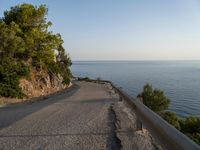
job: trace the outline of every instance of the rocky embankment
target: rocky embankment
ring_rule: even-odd
[[[34,97],[38,97],[51,94],[62,90],[72,85],[71,84],[67,86],[68,85],[63,84],[63,78],[59,73],[58,75],[54,74],[48,74],[50,73],[46,70],[36,71],[38,70],[31,69],[30,72],[30,74],[28,78],[24,78],[20,79],[20,83],[19,85],[22,89],[22,91],[25,95],[23,99],[11,98],[0,97],[0,105],[10,104],[14,103],[18,103],[24,101],[26,101]]]
[[[66,88],[66,85],[63,84],[63,77],[59,74],[57,75],[53,74],[51,75],[46,71],[45,70],[39,71],[32,70],[30,74],[30,80],[26,79],[21,79],[20,82],[20,87],[21,87],[23,92],[26,96],[30,98],[31,97],[36,97],[46,95],[57,91],[62,90]]]

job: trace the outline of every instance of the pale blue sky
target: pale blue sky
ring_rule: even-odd
[[[20,0],[0,0],[0,16],[3,17],[3,12],[13,6],[24,2],[36,5],[41,4],[46,4],[49,9],[48,19],[53,22],[53,26],[50,28],[56,33],[60,33],[65,41],[64,46],[67,51],[73,60],[145,60],[192,59],[200,59],[200,0],[130,0],[55,0],[30,0],[26,1]]]

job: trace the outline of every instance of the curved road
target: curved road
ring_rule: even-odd
[[[119,103],[118,98],[110,89],[108,85],[99,84],[84,82],[76,82],[76,85],[69,89],[46,98],[45,100],[39,101],[32,103],[21,104],[0,108],[0,149],[5,149],[9,150],[14,149],[24,150],[35,149],[64,149],[75,150],[80,149],[89,150],[93,149],[96,150],[111,149],[115,150],[120,149],[144,149],[146,148],[151,149],[152,145],[151,140],[149,143],[148,137],[142,133],[137,133],[131,129],[131,123],[126,119],[127,115],[125,117],[120,111],[121,108],[115,108],[114,104]],[[125,121],[120,123],[120,119]],[[113,111],[118,109],[117,113]],[[115,132],[120,128],[118,133]],[[128,134],[125,133],[127,128]],[[147,143],[145,146],[145,139]],[[119,118],[115,115],[117,114]]]

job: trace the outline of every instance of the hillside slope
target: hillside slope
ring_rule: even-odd
[[[53,32],[48,30],[52,23],[47,21],[46,17],[48,10],[45,5],[40,5],[39,7],[28,4],[22,4],[10,8],[10,10],[4,12],[4,17],[0,19],[0,100],[2,97],[15,98],[27,98],[48,94],[65,88],[70,84],[71,72],[69,68],[71,61],[63,46],[62,47],[63,41],[60,34],[53,34]]]

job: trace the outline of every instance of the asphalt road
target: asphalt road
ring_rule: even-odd
[[[86,82],[79,82],[77,81],[73,87],[65,91],[48,97],[43,100],[32,103],[20,104],[2,108],[0,108],[0,149],[10,150],[15,149],[19,150],[40,149],[51,149],[55,150],[59,149],[76,150],[102,150],[107,149],[111,150],[126,149],[156,149],[151,137],[146,131],[137,131],[135,125],[136,118],[132,112],[126,108],[122,102],[120,102],[118,96],[111,89],[109,85],[98,84]]]
[[[39,101],[34,103],[17,105],[4,108],[0,108],[0,149],[38,149],[111,149],[115,149],[117,145],[113,141],[113,126],[112,120],[110,120],[109,112],[110,104],[116,101],[110,94],[107,88],[103,85],[91,83],[77,82],[78,85],[69,90],[53,96],[42,101]]]

